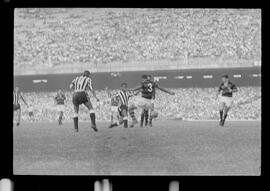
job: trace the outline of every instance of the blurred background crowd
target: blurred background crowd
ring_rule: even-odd
[[[168,119],[191,120],[218,120],[218,102],[215,98],[217,89],[213,88],[183,88],[179,89],[170,89],[177,94],[174,96],[169,96],[166,94],[158,91],[155,102],[155,108],[159,115],[158,120]],[[228,118],[234,120],[261,120],[261,87],[239,87],[238,91],[235,95],[234,99],[234,103]],[[58,114],[55,106],[54,97],[57,92],[32,92],[30,93],[25,93],[24,96],[27,102],[30,106],[30,110],[34,111],[34,117],[29,117],[28,112],[29,110],[22,104],[22,121],[30,121],[34,122],[43,121],[57,121]],[[106,92],[103,90],[101,91],[97,91],[97,96],[101,99],[100,103],[95,102],[95,99],[92,99],[96,112],[97,120],[102,121],[110,121],[110,104],[103,104],[104,100],[108,99]],[[65,106],[64,119],[68,121],[72,119],[73,113],[72,96],[72,92],[64,92],[67,98]],[[89,121],[88,111],[84,106],[80,106],[80,120],[85,121]],[[141,110],[136,110],[137,116],[138,118]]]
[[[206,57],[228,59],[260,60],[261,56],[261,11],[258,9],[75,9],[68,8],[52,9],[47,8],[37,9],[22,8],[15,10],[14,41],[14,64],[15,68],[39,65],[52,68],[56,66],[65,66],[76,63],[93,63],[97,65],[116,62],[127,63],[131,61],[164,60],[175,60],[189,58],[202,58]]]

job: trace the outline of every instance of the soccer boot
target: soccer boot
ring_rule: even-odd
[[[96,133],[98,131],[97,127],[95,126],[97,125],[91,125],[91,127]]]

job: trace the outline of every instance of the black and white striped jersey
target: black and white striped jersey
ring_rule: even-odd
[[[128,104],[129,98],[133,96],[134,95],[132,91],[126,91],[120,90],[117,95],[121,104],[121,105],[125,105],[128,106]]]
[[[89,90],[89,89],[92,90],[92,84],[91,79],[90,77],[82,76],[84,75],[76,77],[72,82],[71,81],[70,88],[74,88],[74,91],[77,92],[81,92]]]

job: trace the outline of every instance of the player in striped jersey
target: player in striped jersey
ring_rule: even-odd
[[[95,130],[93,131],[98,131],[96,126],[95,115],[95,114],[92,103],[91,102],[89,96],[87,92],[88,91],[90,90],[97,101],[99,101],[92,86],[90,75],[90,72],[88,71],[84,71],[83,75],[79,76],[74,79],[70,85],[70,88],[74,90],[72,101],[74,106],[74,118],[73,116],[74,123],[74,127],[76,132],[78,132],[78,117],[79,107],[82,103],[83,104],[88,108],[90,116],[91,122],[91,127]]]
[[[25,105],[28,107],[28,105],[23,97],[21,92],[17,86],[13,92],[13,109],[17,114],[17,120],[16,125],[18,126],[20,125],[21,115],[21,107],[19,102],[21,98],[22,99]]]
[[[118,106],[118,110],[120,118],[118,122],[113,123],[108,127],[111,128],[120,125],[123,123],[124,123],[124,128],[127,128],[128,126],[128,104],[129,98],[133,96],[134,94],[130,91],[127,88],[127,83],[122,83],[121,85],[121,89],[116,96],[118,98],[119,102]]]

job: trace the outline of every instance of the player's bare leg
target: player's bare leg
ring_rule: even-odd
[[[138,123],[138,122],[135,115],[135,111],[136,107],[133,105],[129,107],[129,114],[132,119],[132,125],[131,123],[130,127],[134,127],[134,125]]]
[[[152,128],[152,120],[153,118],[152,113],[154,110],[154,103],[152,103],[150,111],[149,127],[150,125]]]
[[[78,124],[78,118],[79,106],[78,105],[74,105],[74,117],[73,115],[74,126],[75,132],[78,132],[79,131]]]
[[[128,118],[126,109],[123,109],[122,113],[121,113],[123,117],[124,128],[127,128],[128,126]]]
[[[99,131],[98,130],[96,127],[95,113],[91,102],[89,100],[88,102],[84,104],[88,109],[89,111],[91,122],[91,129],[92,127],[95,132]]]
[[[109,128],[111,128],[121,125],[123,122],[122,116],[121,118],[117,112],[113,112],[111,116],[112,116],[111,120],[111,124],[110,124]],[[117,120],[114,120],[115,119]]]
[[[223,117],[225,105],[225,103],[221,103],[219,107],[220,120],[219,125],[222,126],[223,126]]]
[[[223,113],[223,117],[222,126],[224,126],[225,122],[226,119],[228,115],[228,110],[229,112],[230,108],[229,106],[225,106],[224,109]]]
[[[145,126],[149,125],[148,124],[149,113],[149,109],[145,109],[144,112],[145,122]]]
[[[21,109],[18,109],[17,112],[17,121],[16,125],[19,126],[20,125],[21,117]]]
[[[59,113],[58,124],[61,125],[62,125],[63,111],[60,111]]]
[[[145,116],[145,109],[142,109],[141,115],[140,126],[141,127],[143,127],[143,124]]]

